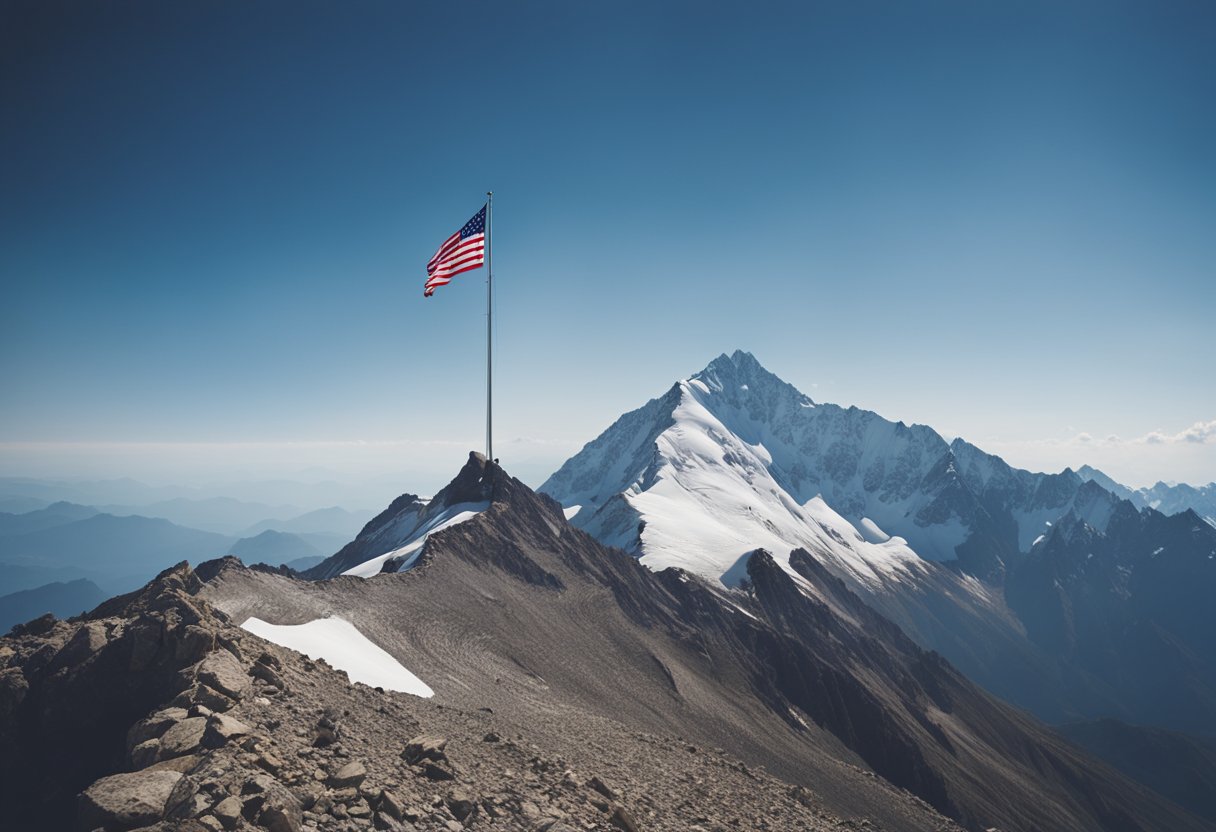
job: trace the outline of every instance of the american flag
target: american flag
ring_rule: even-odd
[[[430,297],[436,287],[448,284],[453,276],[469,270],[481,267],[484,263],[485,251],[485,230],[487,209],[484,205],[459,231],[446,239],[427,265],[428,278],[425,285],[424,296]]]

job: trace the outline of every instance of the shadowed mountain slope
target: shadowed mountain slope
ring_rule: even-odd
[[[306,583],[225,563],[216,567],[202,595],[237,621],[253,616],[280,625],[302,624],[329,614],[348,620],[434,688],[436,701],[464,708],[484,707],[521,722],[561,727],[609,721],[636,730],[684,737],[695,744],[716,746],[815,792],[838,814],[869,816],[892,829],[928,829],[940,823],[932,811],[861,772],[871,770],[971,829],[1179,830],[1204,828],[1196,819],[1070,746],[1022,713],[982,692],[936,655],[921,650],[806,553],[796,553],[786,569],[765,552],[753,552],[742,564],[743,589],[725,589],[673,568],[656,573],[567,524],[558,504],[509,477],[497,466],[474,454],[451,488],[425,506],[432,513],[480,497],[489,506],[460,524],[430,534],[408,571]],[[380,531],[414,499],[405,498],[365,529],[383,549],[401,542]],[[329,570],[355,561],[347,553],[322,566]],[[376,548],[365,547],[356,557],[377,556]],[[408,535],[417,520],[399,527]]]

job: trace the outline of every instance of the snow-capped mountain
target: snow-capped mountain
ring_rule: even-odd
[[[1216,704],[1216,625],[1198,613],[1167,609],[1169,593],[1159,584],[1165,574],[1216,591],[1216,561],[1207,560],[1210,529],[1193,512],[1169,518],[1149,508],[1140,509],[1070,470],[1051,475],[1020,470],[960,439],[948,442],[929,427],[890,421],[872,412],[815,402],[761,367],[750,354],[724,355],[639,409],[625,415],[563,465],[540,489],[560,502],[575,524],[602,541],[626,549],[656,571],[674,565],[729,587],[738,585],[750,552],[763,547],[790,573],[790,551],[801,549],[828,572],[926,648],[935,649],[983,686],[1051,721],[1108,715],[1187,730],[1216,724],[1216,708],[1200,704],[1208,696]],[[1063,566],[1066,559],[1088,561],[1090,539],[1102,542],[1112,566],[1097,583],[1073,580]],[[1146,632],[1145,649],[1122,654],[1094,621]],[[1188,679],[1187,709],[1172,713],[1154,704]],[[823,600],[831,593],[802,574],[794,577],[805,592]],[[1189,636],[1173,632],[1196,615],[1204,626]],[[1171,568],[1142,561],[1163,546]],[[1134,687],[1117,683],[1111,669],[1140,678]],[[1084,614],[1087,628],[1055,626]],[[1203,607],[1201,598],[1187,591],[1185,607]],[[1182,533],[1172,523],[1186,524],[1189,548],[1182,548]]]
[[[1101,471],[1090,466],[1083,466],[1076,471],[1083,479],[1095,481],[1105,489],[1130,502],[1138,508],[1152,508],[1166,515],[1171,515],[1193,510],[1209,524],[1216,527],[1216,482],[1201,486],[1194,486],[1183,483],[1168,484],[1160,481],[1148,488],[1133,489],[1118,482]]]
[[[1082,479],[1069,470],[1053,476],[1018,470],[962,440],[948,442],[929,427],[890,421],[872,412],[815,402],[762,367],[749,353],[719,356],[702,371],[675,384],[665,395],[622,417],[557,471],[540,488],[575,512],[573,522],[603,540],[631,551],[656,568],[673,565],[728,582],[736,560],[758,545],[779,553],[800,546],[836,562],[837,569],[863,581],[912,569],[917,560],[958,561],[963,570],[984,577],[1000,572],[1008,558],[1026,550],[1068,509]]]

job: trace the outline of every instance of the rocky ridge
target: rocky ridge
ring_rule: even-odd
[[[985,694],[936,655],[920,649],[807,553],[791,557],[789,571],[766,552],[754,551],[744,560],[741,587],[728,590],[675,568],[655,572],[566,523],[559,505],[474,454],[458,479],[480,482],[493,497],[489,507],[468,521],[430,535],[410,571],[307,583],[227,565],[202,592],[238,621],[249,615],[287,626],[334,614],[350,622],[433,688],[437,701],[471,711],[483,706],[546,738],[541,744],[586,769],[586,749],[605,742],[596,726],[619,725],[644,733],[682,736],[697,747],[722,747],[751,767],[763,764],[783,780],[813,789],[833,812],[904,830],[931,828],[938,822],[877,784],[900,786],[970,829],[1200,829],[1187,815],[1070,747],[1034,720]],[[856,777],[864,769],[880,777]]]
[[[601,724],[585,738],[590,755],[577,762],[552,751],[543,731],[534,736],[487,708],[465,710],[350,683],[345,674],[245,633],[197,592],[227,563],[204,564],[196,575],[185,563],[166,571],[140,592],[111,600],[86,617],[64,622],[45,617],[15,628],[0,644],[0,798],[12,828],[218,832],[237,829],[301,830],[461,830],[472,828],[558,832],[605,830],[679,830],[880,828],[863,819],[843,819],[826,810],[813,791],[783,782],[720,751],[666,736]],[[957,826],[940,817],[936,829],[955,830]]]

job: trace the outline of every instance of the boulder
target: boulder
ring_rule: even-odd
[[[142,769],[156,762],[160,754],[160,740],[153,738],[140,743],[133,747],[128,755],[133,769]]]
[[[445,802],[451,814],[463,823],[477,810],[477,799],[465,788],[455,788],[445,797]]]
[[[220,801],[211,811],[214,816],[227,831],[233,829],[240,823],[241,817],[242,802],[236,796],[229,796]]]
[[[253,666],[250,672],[253,677],[260,679],[273,686],[283,690],[286,686],[282,678],[274,668],[267,664],[260,662],[256,662]]]
[[[160,738],[160,755],[162,759],[177,757],[189,754],[201,747],[208,722],[206,717],[188,717],[169,728]]]
[[[104,625],[100,622],[88,622],[78,628],[56,657],[55,664],[59,667],[65,667],[80,664],[102,649],[106,645],[108,637]]]
[[[216,644],[215,635],[209,630],[196,624],[189,624],[180,630],[175,646],[175,658],[185,663],[193,663],[202,659],[215,649]]]
[[[247,692],[250,686],[250,680],[239,660],[229,650],[221,649],[208,654],[198,665],[197,676],[199,682],[234,699],[238,699]]]
[[[420,735],[409,741],[401,755],[409,764],[416,764],[423,760],[441,761],[446,759],[445,750],[447,743],[446,738],[436,736]]]
[[[208,718],[206,736],[207,744],[214,746],[220,746],[238,737],[250,734],[252,730],[248,725],[232,716],[222,713],[215,713]]]
[[[611,800],[615,800],[618,796],[616,791],[609,786],[598,776],[593,776],[588,782],[588,786],[605,797]]]
[[[380,794],[379,809],[380,812],[388,815],[396,821],[401,821],[404,819],[405,805],[403,801],[393,792],[386,790]]]
[[[129,749],[134,747],[148,740],[159,738],[173,725],[187,718],[188,714],[184,708],[170,707],[156,712],[134,724],[129,730],[127,736],[127,745]]]
[[[173,701],[172,705],[184,708],[188,708],[197,705],[202,705],[214,712],[224,712],[235,706],[235,701],[231,698],[205,684],[196,684],[180,693]]]
[[[130,773],[122,773],[102,778],[94,783],[78,797],[78,817],[82,828],[88,830],[104,827],[108,830],[130,829],[156,823],[190,798],[193,789],[187,778],[178,772],[160,771],[141,771]]]
[[[47,613],[43,615],[22,624],[13,625],[10,632],[14,636],[31,635],[36,636],[45,634],[52,630],[58,621],[57,617],[51,613]]]
[[[450,781],[455,780],[455,775],[451,772],[433,762],[428,761],[423,764],[421,773],[425,778],[435,781]]]
[[[351,761],[343,766],[329,778],[329,785],[335,789],[348,788],[357,788],[365,778],[367,773],[365,766],[360,761]]]

